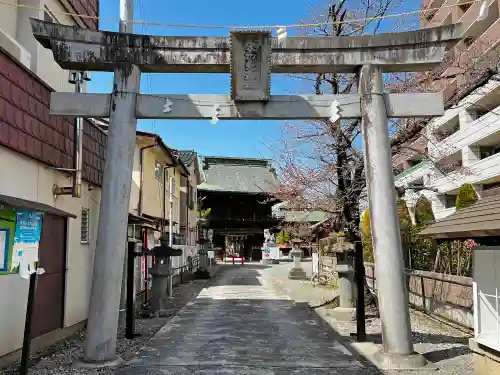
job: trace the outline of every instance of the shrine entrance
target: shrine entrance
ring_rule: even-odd
[[[400,33],[383,34],[372,36],[309,37],[273,38],[270,31],[231,31],[229,37],[187,37],[131,34],[130,18],[125,14],[119,33],[88,30],[31,19],[34,37],[45,47],[51,49],[57,63],[64,69],[83,71],[115,71],[115,83],[111,94],[85,94],[51,93],[51,113],[65,116],[110,118],[106,159],[85,354],[85,362],[115,361],[116,357],[116,334],[133,155],[137,119],[207,119],[213,122],[229,119],[328,120],[334,123],[342,119],[360,119],[364,150],[373,243],[375,251],[380,316],[384,327],[384,348],[379,357],[383,361],[390,362],[400,358],[407,364],[422,365],[426,360],[414,353],[409,321],[408,302],[400,240],[388,129],[388,118],[438,117],[444,113],[442,93],[384,93],[383,73],[427,71],[439,65],[449,49],[461,39],[461,30],[457,25]],[[171,73],[231,73],[229,95],[140,95],[140,72]],[[270,79],[271,73],[328,73],[333,71],[343,73],[357,73],[358,93],[345,95],[271,95]]]

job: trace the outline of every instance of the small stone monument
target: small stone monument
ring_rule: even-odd
[[[338,274],[339,280],[339,306],[332,310],[332,314],[337,320],[344,321],[351,321],[355,320],[354,283],[354,261],[355,247],[354,243],[347,241],[345,236],[341,231],[337,238],[337,243],[331,246],[331,251],[335,253],[337,260],[335,270]]]

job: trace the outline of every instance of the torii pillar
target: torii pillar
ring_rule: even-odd
[[[384,348],[375,356],[381,367],[404,369],[424,366],[426,359],[414,352],[411,336],[407,290],[405,281],[390,149],[387,118],[424,117],[441,116],[444,112],[443,97],[438,93],[418,93],[384,94],[382,74],[388,72],[414,72],[432,69],[442,62],[447,51],[461,39],[461,28],[457,25],[448,25],[436,28],[371,36],[311,38],[292,37],[283,46],[267,32],[232,32],[230,37],[192,37],[154,36],[92,31],[32,19],[33,34],[46,48],[52,48],[56,62],[65,69],[93,71],[117,71],[118,80],[111,95],[51,93],[51,114],[90,117],[107,117],[111,112],[111,120],[96,255],[102,264],[97,263],[92,288],[91,308],[85,353],[86,361],[104,362],[116,359],[116,325],[120,292],[122,266],[126,225],[125,219],[130,188],[132,155],[130,148],[135,139],[133,122],[138,118],[177,119],[329,119],[337,102],[340,118],[361,119],[370,207]],[[231,95],[137,95],[139,70],[144,72],[231,73]],[[333,70],[340,73],[359,73],[359,94],[341,95],[270,95],[270,73],[326,73]],[[120,220],[113,222],[114,213],[119,213]],[[112,234],[107,234],[107,225],[111,225]],[[122,152],[117,145],[125,145]]]

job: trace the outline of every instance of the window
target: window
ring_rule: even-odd
[[[188,201],[189,209],[193,209],[194,207],[194,190],[192,186],[190,185],[189,184],[188,191]]]
[[[435,15],[436,15],[437,11],[438,10],[433,9],[432,10],[426,11],[424,11],[424,16],[428,22],[431,22]]]
[[[444,198],[445,198],[445,209],[452,208],[452,207],[456,207],[456,200],[457,196],[455,195],[450,195],[446,194]]]
[[[159,161],[155,161],[155,176],[158,180],[162,181],[162,173],[163,169],[160,162]]]
[[[81,215],[81,240],[80,240],[82,244],[88,244],[89,242],[89,209],[85,208],[82,208]]]
[[[464,39],[464,43],[467,48],[469,48],[476,40],[476,38],[474,37],[467,37]]]
[[[459,4],[458,6],[460,10],[461,10],[463,14],[467,12],[471,6],[473,4],[471,3],[468,3],[464,4]]]
[[[479,149],[480,160],[484,159],[497,154],[500,152],[500,146],[480,146]]]

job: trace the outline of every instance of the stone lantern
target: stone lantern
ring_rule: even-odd
[[[302,259],[303,257],[303,252],[300,246],[302,244],[302,240],[300,239],[293,239],[292,242],[292,248],[289,253],[289,258],[293,259],[296,258]]]
[[[152,277],[152,287],[151,308],[151,312],[156,314],[158,316],[162,311],[166,309],[168,300],[167,296],[168,280],[172,273],[170,258],[174,256],[182,256],[182,250],[173,248],[168,245],[168,237],[162,236],[160,239],[160,246],[154,247],[151,251],[151,255],[155,257],[155,265],[149,270]]]
[[[344,236],[342,240],[332,245],[330,248],[337,258],[335,269],[338,275],[339,281],[339,306],[332,311],[335,318],[342,321],[351,321],[355,320],[354,284],[354,267],[355,245]]]
[[[300,261],[303,256],[303,252],[300,248],[300,243],[303,242],[299,239],[292,239],[292,249],[288,256],[294,260],[294,264],[293,268],[289,272],[289,279],[298,280],[307,280],[307,274],[302,268]]]

